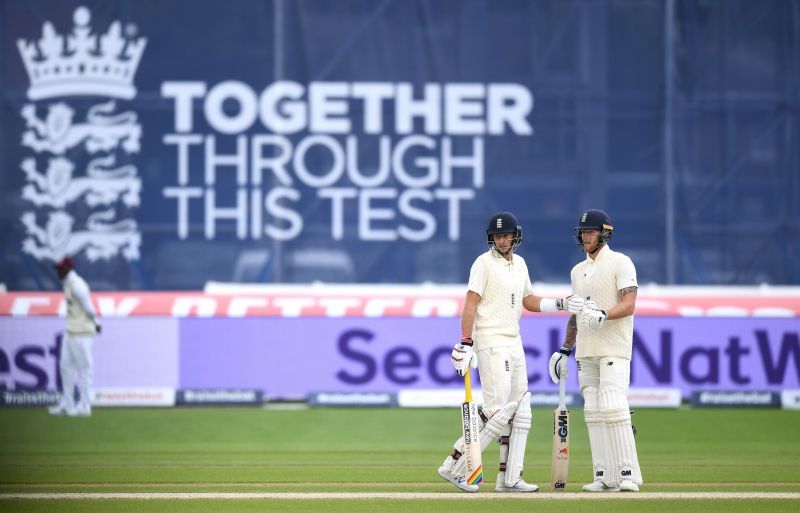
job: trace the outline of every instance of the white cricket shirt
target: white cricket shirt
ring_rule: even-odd
[[[630,258],[623,253],[612,251],[607,244],[598,253],[594,261],[587,255],[586,259],[574,266],[571,272],[572,293],[595,301],[600,309],[607,311],[620,302],[619,291],[627,287],[638,286],[635,267]],[[630,359],[632,351],[633,329],[633,315],[614,320],[606,320],[601,328],[593,329],[584,323],[578,314],[577,321],[576,358],[611,356]]]
[[[471,268],[468,289],[480,295],[473,332],[474,347],[476,351],[493,347],[510,346],[521,343],[519,320],[521,316],[523,298],[534,293],[525,261],[521,256],[514,254],[511,261],[506,260],[491,249],[476,259]]]
[[[68,334],[79,335],[96,334],[95,320],[96,314],[90,299],[90,291],[87,283],[72,269],[64,279],[63,287],[67,310],[67,320],[66,325]]]

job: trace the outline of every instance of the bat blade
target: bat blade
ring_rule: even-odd
[[[465,389],[466,395],[465,400],[462,404],[462,432],[464,437],[465,447],[463,457],[466,457],[466,476],[467,484],[474,484],[479,485],[483,483],[483,473],[481,452],[479,438],[479,417],[476,403],[472,401],[470,372],[468,368],[465,377]]]
[[[569,449],[570,413],[565,404],[565,386],[566,376],[562,376],[560,382],[560,401],[558,407],[554,410],[553,431],[551,486],[556,491],[565,489],[568,479],[569,457]]]

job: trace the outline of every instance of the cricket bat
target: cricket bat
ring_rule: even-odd
[[[568,478],[569,456],[569,411],[566,406],[565,402],[566,370],[565,368],[559,380],[559,405],[554,411],[554,421],[552,453],[552,462],[551,485],[554,490],[565,490]]]
[[[465,390],[465,400],[462,404],[462,425],[464,441],[464,452],[462,456],[466,458],[466,476],[467,484],[472,484],[479,485],[483,483],[483,473],[481,453],[479,438],[479,417],[476,403],[473,401],[471,387],[471,370],[468,365],[464,376]]]

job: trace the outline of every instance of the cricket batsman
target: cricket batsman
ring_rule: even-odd
[[[582,214],[576,228],[576,239],[587,257],[572,268],[571,275],[572,293],[586,298],[585,306],[579,313],[569,317],[564,343],[560,350],[551,356],[549,368],[551,378],[556,384],[575,345],[580,389],[584,399],[584,413],[589,435],[592,456],[594,480],[582,488],[587,492],[621,491],[636,492],[643,481],[638,459],[627,396],[630,378],[633,331],[633,317],[638,287],[635,266],[629,257],[622,253],[614,251],[607,244],[614,231],[609,216],[601,210],[591,209]]]
[[[539,297],[534,294],[525,260],[514,252],[522,242],[522,228],[514,214],[503,212],[491,216],[486,232],[489,249],[475,260],[471,268],[466,296],[461,316],[461,339],[452,350],[452,362],[457,372],[462,376],[472,368],[478,368],[484,401],[482,418],[483,424],[479,431],[480,449],[485,449],[494,439],[500,443],[500,461],[495,488],[496,492],[535,492],[539,487],[522,479],[524,457],[528,434],[531,428],[531,409],[525,358],[520,333],[519,321],[523,308],[535,312],[554,312],[566,309],[577,314],[583,307],[583,299],[576,297],[558,300]],[[462,436],[455,443],[451,454],[447,456],[437,472],[441,477],[465,492],[478,492],[478,484],[467,484],[465,474],[464,441]]]

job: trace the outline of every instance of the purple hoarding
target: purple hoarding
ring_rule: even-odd
[[[323,318],[281,319],[250,318],[241,320],[219,319],[181,319],[181,388],[251,387],[264,389],[270,397],[304,397],[308,392],[351,390],[386,391],[401,388],[432,388],[459,382],[449,362],[452,345],[449,341],[452,333],[457,332],[458,319],[360,318],[327,319]]]
[[[106,318],[103,333],[95,341],[95,387],[156,387],[210,389],[262,389],[268,397],[303,397],[313,391],[395,391],[399,389],[460,387],[460,380],[450,366],[449,353],[460,331],[458,318],[211,318]],[[800,388],[800,323],[797,319],[644,317],[636,319],[632,387],[680,387],[685,397],[695,390],[775,390]],[[57,338],[64,326],[64,319],[46,317],[0,318],[0,389],[54,389],[57,377]],[[527,351],[530,382],[532,390],[555,391],[547,376],[546,365],[550,354],[562,343],[565,321],[563,317],[531,317],[522,319],[523,340]],[[577,391],[577,375],[572,357],[569,390]]]
[[[176,387],[178,383],[178,320],[171,318],[149,318],[115,319],[103,319],[103,332],[94,339],[93,350],[95,387]],[[0,387],[12,390],[55,389],[58,376],[57,347],[65,325],[64,318],[48,317],[29,317],[25,318],[0,318]]]
[[[450,366],[449,353],[459,329],[458,319],[381,319],[349,318],[253,319],[182,319],[180,327],[180,386],[187,388],[262,388],[271,397],[303,397],[311,391],[387,391],[405,388],[436,388],[461,385]],[[734,389],[775,390],[800,387],[800,323],[795,319],[760,319],[666,318],[651,317],[637,319],[632,374],[632,387],[677,387],[687,396],[694,389]],[[542,390],[556,390],[547,377],[546,364],[552,351],[559,346],[563,336],[564,318],[536,317],[522,320],[523,339],[527,354],[531,388]],[[577,375],[571,358],[571,377],[570,389],[577,390]]]

